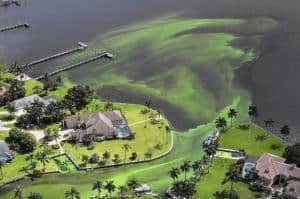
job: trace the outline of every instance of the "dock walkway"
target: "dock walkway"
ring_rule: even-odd
[[[17,24],[12,26],[8,26],[3,28],[0,28],[0,32],[3,32],[13,30],[15,29],[25,27],[23,28],[28,28],[31,26],[27,23],[20,23],[22,24]]]
[[[112,53],[108,52],[104,51],[106,52],[99,53],[98,55],[91,57],[87,59],[74,64],[72,64],[56,70],[48,74],[48,76],[52,76],[62,72],[65,71],[75,68],[80,66],[97,60],[105,57],[111,59],[113,59],[115,57]],[[42,75],[35,78],[33,79],[38,80],[42,80],[44,77],[44,75]]]

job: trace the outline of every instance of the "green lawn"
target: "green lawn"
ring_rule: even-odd
[[[23,154],[15,153],[15,158],[10,162],[6,163],[2,169],[3,173],[3,177],[0,181],[5,181],[18,176],[24,175],[24,172],[20,171],[22,167],[27,165],[30,163],[25,160],[27,154]],[[47,171],[55,171],[57,170],[57,166],[51,159],[48,164],[46,166]],[[0,132],[0,140],[4,140],[8,135],[8,132]],[[34,154],[43,148],[39,147],[35,150]],[[40,163],[38,163],[38,168],[42,169],[42,164]],[[53,153],[57,152],[59,151],[53,151]]]
[[[228,130],[221,135],[219,145],[220,143],[220,147],[234,149],[244,149],[248,155],[257,157],[261,156],[264,152],[268,152],[277,155],[281,156],[284,150],[287,145],[284,143],[277,137],[271,134],[268,134],[265,130],[260,127],[256,125],[251,125],[248,130],[243,130],[238,127],[234,127]]]
[[[122,159],[124,158],[124,153],[122,149],[122,145],[126,143],[130,144],[131,148],[128,153],[127,157],[129,157],[132,152],[136,152],[138,155],[138,159],[144,159],[144,154],[149,151],[151,151],[154,157],[159,155],[166,151],[170,148],[171,144],[171,134],[165,132],[166,121],[162,121],[158,124],[151,124],[150,120],[147,123],[147,127],[144,129],[145,123],[144,121],[150,117],[151,113],[156,113],[152,109],[151,112],[147,114],[141,114],[140,111],[146,107],[141,105],[129,104],[115,103],[114,107],[122,110],[123,113],[127,119],[129,124],[135,124],[130,127],[135,136],[134,140],[112,140],[96,143],[95,142],[95,147],[93,150],[89,150],[84,146],[77,146],[75,147],[69,144],[66,144],[63,146],[66,152],[67,152],[74,158],[79,162],[81,162],[81,158],[83,154],[90,155],[96,152],[100,157],[106,151],[110,152],[111,157],[115,154],[119,154]],[[85,109],[81,112],[89,112],[97,110],[102,112],[103,102],[95,100]],[[161,145],[161,149],[155,149],[157,144]]]
[[[196,186],[196,190],[197,190],[196,194],[194,196],[195,199],[212,199],[216,198],[213,194],[218,191],[219,192],[223,191],[224,189],[229,190],[230,184],[231,183],[222,184],[222,182],[225,177],[225,175],[230,165],[235,163],[235,160],[225,159],[219,158],[215,158],[212,163],[211,167],[208,174],[202,177],[200,181]],[[238,183],[234,183],[234,188],[237,192],[240,198],[243,199],[254,199],[258,193],[253,192],[249,190],[247,184],[246,184],[239,182]]]
[[[41,82],[31,79],[32,80],[28,80],[24,82],[24,87],[26,92],[26,96],[30,96],[30,95],[34,94],[34,92],[33,88],[38,87],[43,88],[43,84]]]

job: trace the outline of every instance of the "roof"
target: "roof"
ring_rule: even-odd
[[[285,159],[281,157],[273,155],[269,153],[264,153],[257,161],[256,165],[256,169],[260,177],[263,177],[270,180],[270,182],[269,186],[271,186],[274,178],[279,175],[286,176],[284,177],[291,178],[296,178],[300,179],[300,168],[297,167],[293,164],[288,164],[284,163]]]
[[[0,155],[7,153],[10,153],[9,149],[7,145],[4,141],[0,140]]]
[[[103,112],[105,113],[99,112],[87,113],[80,116],[72,115],[65,118],[64,120],[67,128],[76,128],[78,125],[78,123],[84,123],[86,126],[86,133],[91,134],[95,133],[96,134],[100,134],[106,136],[114,136],[116,132],[113,123],[115,121],[121,121],[119,120],[125,121],[125,119],[121,113],[120,111],[114,110],[116,111]]]
[[[43,104],[47,105],[52,102],[56,102],[57,100],[55,98],[51,97],[52,98],[48,97],[43,98],[35,94],[30,96],[29,96],[15,100],[12,102],[10,103],[13,105],[19,110],[25,108],[27,106],[29,106],[34,103],[35,100],[39,100],[38,101],[43,103]]]
[[[285,188],[286,194],[292,196],[296,198],[300,196],[300,181],[298,180],[288,180],[287,185]]]

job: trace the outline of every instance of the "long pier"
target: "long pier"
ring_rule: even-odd
[[[68,50],[64,51],[60,53],[54,54],[54,55],[43,58],[40,59],[29,63],[22,66],[23,67],[27,66],[28,67],[41,63],[48,61],[52,59],[54,59],[58,57],[64,56],[65,55],[70,54],[74,52],[83,50],[88,47],[88,45],[82,42],[78,42],[78,47]]]
[[[0,32],[6,32],[4,31],[14,30],[15,29],[25,27],[23,28],[28,28],[31,26],[27,23],[23,23],[21,24],[14,25],[12,26],[8,26],[0,29]]]
[[[116,56],[109,52],[103,52],[97,55],[87,59],[71,65],[66,66],[60,69],[58,69],[48,74],[48,76],[52,76],[65,71],[75,68],[80,66],[97,60],[105,57],[111,59],[112,59]],[[35,78],[33,79],[37,80],[41,80],[44,79],[44,75],[42,75]]]

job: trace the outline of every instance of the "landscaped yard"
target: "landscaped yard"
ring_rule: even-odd
[[[277,137],[271,134],[269,134],[262,128],[256,125],[251,125],[250,128],[245,130],[238,127],[234,127],[221,134],[219,145],[223,148],[234,149],[244,149],[247,154],[253,156],[258,157],[262,155],[263,153],[268,152],[277,155],[281,156],[284,150],[287,145],[284,143]]]
[[[196,185],[196,189],[197,191],[194,197],[196,199],[211,199],[218,198],[213,195],[217,192],[223,192],[221,191],[226,190],[228,191],[230,187],[230,183],[229,182],[225,184],[222,183],[225,177],[226,172],[227,172],[230,165],[235,163],[235,160],[226,159],[220,158],[215,158],[213,161],[208,174],[207,174],[201,178],[200,182]],[[240,182],[237,183],[234,183],[234,188],[237,192],[240,198],[243,199],[251,199],[256,198],[256,195],[260,193],[253,192],[248,189],[248,185]]]
[[[3,173],[3,177],[0,181],[5,181],[18,176],[24,175],[25,173],[21,171],[22,167],[29,165],[30,162],[25,160],[25,159],[28,154],[23,154],[15,153],[15,158],[10,162],[6,163],[2,169]],[[54,160],[50,160],[48,164],[46,164],[46,170],[49,171],[54,171],[58,170],[57,165],[52,161]],[[8,135],[8,132],[0,132],[0,140],[4,140]],[[42,147],[39,147],[33,152],[36,153],[42,149]],[[43,166],[42,165],[39,161],[38,164],[38,168],[41,169],[42,169]],[[53,151],[53,153],[57,153],[59,151]]]
[[[122,110],[123,113],[128,121],[130,127],[135,136],[135,138],[131,140],[110,140],[102,142],[95,142],[95,147],[93,150],[89,150],[84,146],[73,146],[69,144],[64,144],[63,148],[67,152],[79,163],[81,162],[82,155],[86,155],[90,156],[94,153],[96,153],[101,157],[104,152],[108,151],[111,155],[112,158],[114,154],[119,154],[121,159],[124,160],[124,152],[122,148],[123,144],[127,143],[132,147],[127,154],[127,160],[132,152],[137,152],[139,160],[143,160],[145,152],[152,152],[152,157],[157,156],[167,151],[171,146],[171,134],[166,132],[165,127],[167,124],[167,122],[163,120],[157,124],[153,124],[149,121],[147,121],[147,126],[148,127],[144,128],[145,124],[145,120],[149,120],[151,113],[156,113],[152,109],[151,112],[143,115],[140,111],[146,107],[141,105],[129,104],[115,103],[114,107]],[[104,103],[95,99],[83,112],[102,111]]]

